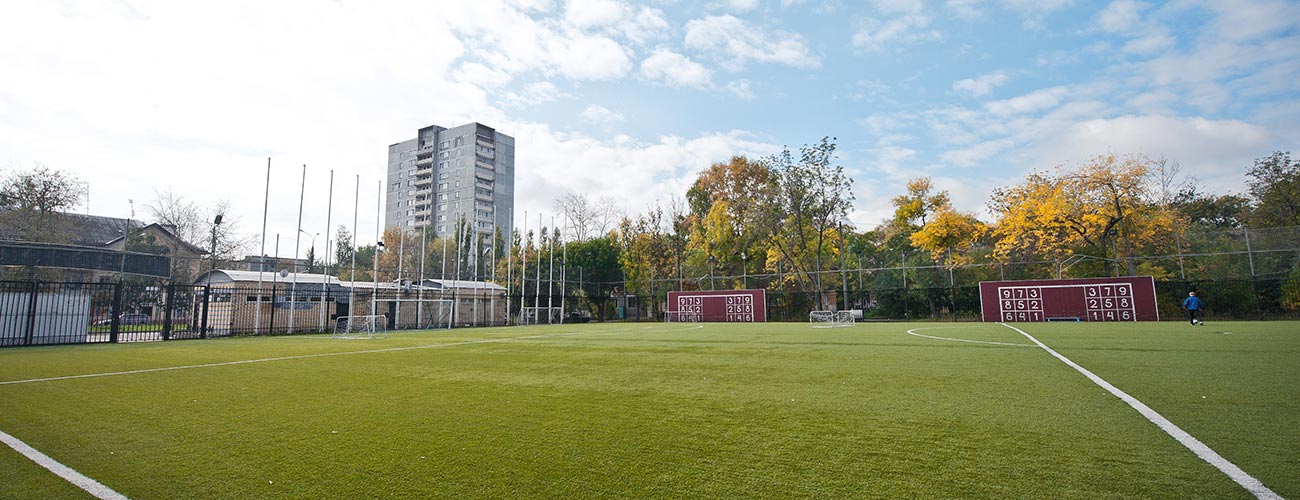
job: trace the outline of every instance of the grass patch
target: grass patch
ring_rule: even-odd
[[[1247,493],[1115,398],[1039,349],[954,342],[908,336],[908,328],[954,328],[921,332],[951,338],[1016,343],[1026,339],[1001,325],[869,324],[847,329],[812,329],[803,324],[595,325],[390,334],[383,340],[337,341],[324,336],[249,338],[141,344],[0,349],[0,381],[280,358],[271,361],[0,386],[0,429],[132,498],[576,497],[829,498],[851,497],[964,498],[1250,498]],[[1025,330],[1156,409],[1284,496],[1300,496],[1293,422],[1297,421],[1300,340],[1292,323],[1235,323],[1231,335],[1155,324],[1032,324]],[[0,450],[0,497],[61,482],[9,450]]]

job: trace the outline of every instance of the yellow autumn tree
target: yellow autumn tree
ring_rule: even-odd
[[[1098,156],[1073,169],[1058,167],[1055,175],[1032,173],[1022,185],[995,190],[988,205],[998,220],[992,234],[996,240],[995,257],[1005,260],[1013,256],[1026,257],[1035,255],[1061,261],[1078,252],[1102,259],[1117,273],[1122,262],[1130,275],[1137,271],[1133,257],[1176,224],[1174,217],[1155,202],[1151,179],[1153,161],[1145,156],[1108,154]]]
[[[930,252],[932,259],[942,263],[950,269],[970,262],[974,259],[966,252],[977,243],[988,231],[988,227],[976,218],[974,214],[960,212],[947,205],[943,205],[935,209],[930,219],[922,228],[911,235],[910,240],[913,246]]]

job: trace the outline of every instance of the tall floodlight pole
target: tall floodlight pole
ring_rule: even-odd
[[[352,237],[350,253],[349,303],[349,307],[348,316],[352,316],[352,313],[355,307],[355,281],[356,259],[357,248],[356,244],[358,215],[359,211],[359,174],[356,177],[356,189],[354,195],[354,222],[352,228]]]
[[[465,227],[463,215],[457,222],[458,226],[456,231],[457,239],[457,247],[455,279],[453,281],[454,285],[452,289],[453,293],[453,311],[452,315],[453,319],[452,323],[454,324],[455,320],[459,318],[459,292],[460,286],[462,254],[461,253],[465,236]]]
[[[564,321],[564,313],[566,310],[567,284],[567,239],[562,239],[562,243],[561,284],[561,312],[560,321],[562,325]],[[567,225],[568,219],[564,219],[564,229],[561,233],[562,237],[567,233]]]
[[[296,314],[296,298],[298,294],[297,286],[299,270],[298,269],[298,261],[300,253],[300,244],[302,229],[301,227],[305,192],[306,165],[304,163],[300,191],[300,202],[298,216],[297,230],[295,233],[295,251],[293,263],[293,276],[290,299],[290,312],[288,329],[288,333],[294,333]]]
[[[420,259],[419,276],[419,286],[417,289],[417,328],[424,325],[422,312],[423,300],[423,292],[425,276],[426,247],[427,243],[427,228],[430,223],[426,218],[426,225],[421,226],[421,244],[419,253]]]
[[[511,304],[512,283],[513,273],[513,255],[514,251],[513,238],[513,233],[506,236],[508,238],[507,245],[507,271],[506,288],[507,292],[506,297],[505,318],[504,322],[507,326],[510,318]],[[513,227],[513,208],[508,210],[508,216],[511,223],[511,227]]]
[[[265,251],[267,218],[269,205],[269,187],[271,168],[271,159],[268,156],[266,184],[264,199],[264,212],[261,239],[261,245],[259,254],[258,283],[257,289],[258,299],[256,303],[255,314],[254,335],[259,334],[261,323],[261,313],[263,298],[262,283],[266,257]]]
[[[378,180],[377,185],[376,214],[376,243],[373,261],[373,282],[371,311],[371,315],[376,316],[377,306],[379,267],[379,262],[380,252],[384,247],[381,237],[381,233],[382,197],[382,192],[383,182]]]
[[[329,189],[327,205],[327,213],[326,238],[324,248],[324,256],[322,268],[324,276],[322,280],[321,291],[320,324],[320,329],[324,331],[327,312],[327,303],[325,299],[331,295],[328,290],[330,277],[329,268],[329,261],[331,253],[330,237],[330,233],[332,221],[332,203],[334,176],[334,172],[331,168],[330,173]]]
[[[400,324],[401,308],[401,299],[404,293],[403,272],[405,232],[399,223],[397,228],[399,239],[399,251],[397,277],[396,283],[398,287],[396,292],[398,299],[395,313],[394,326]]]
[[[528,242],[527,230],[528,216],[526,210],[525,212],[523,231],[521,234],[521,243],[520,247],[521,257],[521,282],[520,293],[521,297],[520,304],[520,324],[526,324],[525,319],[524,312],[526,308],[526,289],[527,261],[526,246]]]
[[[474,282],[473,305],[472,310],[473,324],[477,325],[480,317],[479,312],[479,303],[481,298],[479,284],[481,282],[479,272],[479,262],[481,259],[481,236],[476,227],[471,227],[472,240],[471,242],[472,248],[470,257],[471,271],[471,276]],[[477,219],[475,219],[472,225],[477,226]]]
[[[841,261],[841,272],[844,307],[844,311],[849,309],[849,301],[847,283],[846,257],[844,233],[844,226],[841,222],[839,229]]]
[[[536,311],[540,306],[540,295],[541,273],[541,254],[544,238],[545,229],[542,224],[542,214],[539,212],[538,235],[538,242],[537,246],[538,252],[535,292],[534,310]],[[537,317],[533,319],[537,322]]]
[[[493,212],[493,222],[491,234],[491,242],[489,252],[490,257],[489,261],[491,265],[490,279],[492,283],[496,283],[496,255],[497,233],[498,229],[496,226],[496,209],[494,205]],[[489,317],[492,319],[490,324],[495,325],[495,293],[491,293],[489,305]]]
[[[549,255],[547,289],[548,287],[548,324],[553,322],[553,318],[551,316],[551,310],[553,307],[553,294],[554,272],[554,238],[552,237],[549,242],[550,248]],[[552,215],[551,221],[552,223],[551,228],[552,234],[554,231],[554,218]]]

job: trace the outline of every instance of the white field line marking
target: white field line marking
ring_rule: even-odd
[[[270,357],[259,360],[216,362],[201,365],[173,366],[165,368],[119,371],[80,375],[70,375],[66,377],[36,378],[27,381],[0,382],[0,385],[37,382],[68,381],[68,379],[104,377],[163,371],[250,364],[257,362],[296,360],[315,357],[358,355],[380,352],[413,351],[417,349],[430,349],[460,345],[495,343],[513,340],[545,339],[557,336],[620,334],[629,334],[634,330],[612,330],[604,331],[570,332],[563,334],[512,336],[512,338],[472,340],[443,344],[415,345],[415,347],[399,347],[361,351],[333,352],[314,355]],[[40,452],[13,436],[0,431],[0,441],[32,461],[99,499],[108,500],[130,500],[125,496],[73,469]],[[701,329],[702,326],[689,326],[684,329],[680,327],[664,330],[640,330],[652,332],[672,331]]]
[[[1020,347],[1036,347],[1031,344],[1005,343],[1003,342],[960,339],[935,336],[921,334],[916,332],[924,330],[953,329],[966,327],[931,327],[927,328],[919,328],[907,330],[906,333],[910,335],[932,339],[949,341],[973,343]]]
[[[441,348],[467,345],[516,341],[580,335],[619,334],[632,333],[632,330],[609,330],[611,331],[575,332],[477,340],[416,346],[364,350],[276,357],[190,365],[76,375],[9,381],[0,381],[0,386],[66,380],[148,373],[200,368],[230,366],[257,363],[339,356]],[[634,330],[655,333],[703,328],[701,326],[689,326],[663,330]]]
[[[1247,473],[1189,434],[1148,406],[1086,369],[1055,351],[1020,329],[1005,323],[999,323],[1020,333],[1040,347],[1069,366],[1077,370],[1095,383],[1134,408],[1141,414],[1199,457],[1218,469],[1258,498],[1272,500],[1284,499],[1267,487],[1260,481]]]
[[[105,500],[127,500],[127,497],[88,477],[62,464],[28,445],[22,441],[0,430],[0,441],[29,459],[97,498]]]

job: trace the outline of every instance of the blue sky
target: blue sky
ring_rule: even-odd
[[[762,0],[625,2],[616,0],[489,0],[469,2],[233,1],[18,1],[0,6],[0,166],[25,168],[38,161],[91,182],[90,212],[123,217],[167,189],[199,203],[231,198],[243,230],[259,233],[266,157],[273,158],[270,233],[294,234],[300,166],[308,165],[305,223],[310,233],[324,231],[329,170],[336,171],[334,222],[351,222],[352,193],[361,178],[359,235],[374,235],[374,202],[388,144],[413,137],[417,127],[481,121],[517,138],[517,225],[524,211],[552,213],[554,199],[569,191],[613,199],[631,216],[680,197],[699,171],[734,154],[757,156],[835,136],[858,197],[851,221],[864,230],[880,223],[908,179],[928,175],[964,210],[982,212],[990,190],[1018,182],[1027,172],[1080,163],[1100,153],[1138,153],[1175,162],[1215,193],[1240,192],[1249,162],[1276,149],[1295,150],[1300,135],[1300,3],[1288,1],[879,0],[875,1]]]

